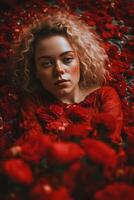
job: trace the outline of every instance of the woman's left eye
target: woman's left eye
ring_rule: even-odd
[[[72,62],[73,58],[71,57],[66,57],[68,58],[64,58],[63,61],[65,64],[68,64]]]

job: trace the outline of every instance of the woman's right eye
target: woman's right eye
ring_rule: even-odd
[[[48,60],[49,61],[43,61],[41,64],[41,66],[45,67],[49,67],[53,65],[53,62]]]

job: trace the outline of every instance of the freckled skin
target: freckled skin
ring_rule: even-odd
[[[52,36],[39,40],[36,47],[35,52],[36,73],[38,78],[39,78],[44,88],[46,89],[55,96],[60,99],[60,100],[65,99],[71,102],[73,98],[77,98],[80,94],[79,82],[80,78],[80,65],[78,57],[76,53],[66,38],[62,36],[59,36],[55,35],[57,36]],[[60,80],[63,79],[67,80],[67,82],[63,82],[59,84],[54,84],[59,80]]]

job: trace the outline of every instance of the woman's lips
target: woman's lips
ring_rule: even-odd
[[[61,79],[63,80],[59,80],[55,82],[55,85],[59,85],[69,81],[70,80]]]

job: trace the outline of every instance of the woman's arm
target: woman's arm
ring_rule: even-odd
[[[107,87],[103,87],[101,90],[100,97],[101,95],[100,100],[101,102],[100,111],[108,114],[112,116],[115,120],[115,127],[116,127],[114,132],[111,137],[112,137],[113,140],[121,140],[121,135],[120,137],[121,131],[121,130],[123,122],[123,114],[122,109],[121,102],[117,93],[115,89],[109,86],[105,86]]]

